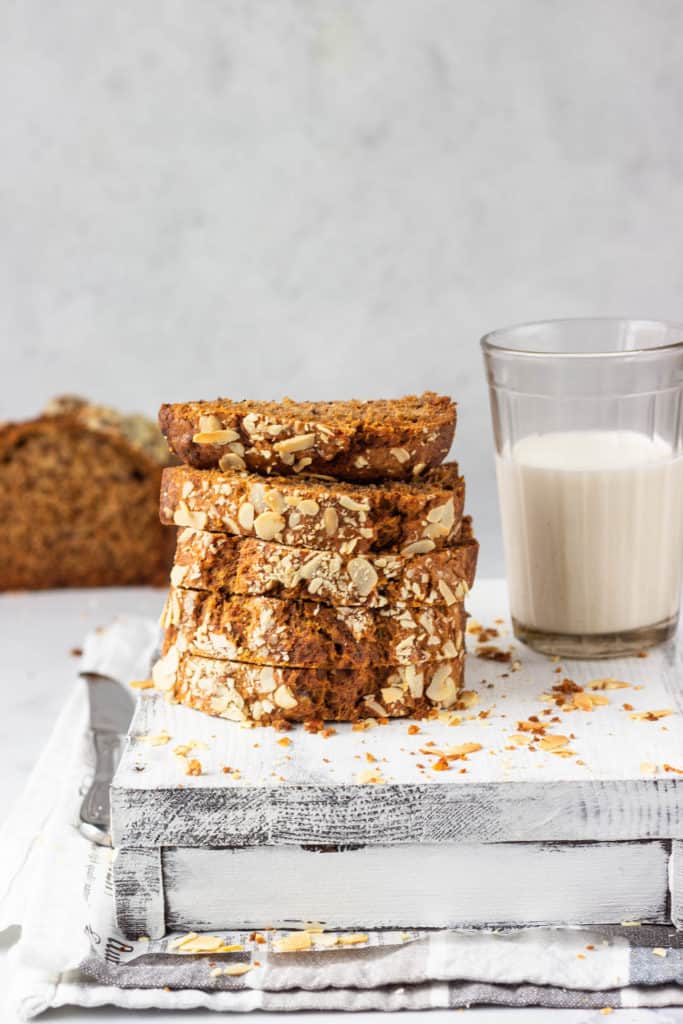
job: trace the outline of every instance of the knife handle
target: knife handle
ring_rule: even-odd
[[[87,833],[90,838],[105,845],[110,845],[110,786],[119,761],[124,738],[116,733],[93,731],[92,736],[95,753],[95,770],[92,782],[82,801],[80,812],[80,818],[83,825],[88,826]]]

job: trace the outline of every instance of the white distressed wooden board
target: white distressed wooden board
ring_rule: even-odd
[[[137,847],[411,843],[683,839],[683,777],[663,767],[683,768],[683,671],[673,646],[652,651],[649,657],[609,661],[556,663],[515,644],[513,657],[521,661],[521,669],[470,657],[467,670],[467,687],[479,691],[480,701],[474,709],[458,713],[463,723],[455,727],[442,721],[421,722],[418,735],[408,735],[409,721],[397,720],[361,733],[341,724],[328,739],[299,727],[289,733],[290,747],[277,744],[283,735],[268,728],[248,729],[177,706],[170,706],[153,694],[143,693],[112,792],[114,845]],[[635,688],[604,691],[610,703],[591,712],[552,710],[561,719],[549,728],[568,737],[575,755],[566,759],[544,751],[509,747],[518,722],[549,707],[539,697],[566,676],[581,684],[605,675],[631,683]],[[485,580],[476,584],[468,604],[473,617],[486,626],[507,615],[504,584]],[[436,759],[422,753],[431,741],[437,749],[477,741],[484,749],[440,773],[430,767]],[[201,777],[185,776],[172,748],[196,739],[208,747],[194,752],[204,768]],[[674,713],[658,721],[633,721],[623,703],[639,711],[669,709]],[[362,784],[358,774],[371,767],[381,769],[385,784]],[[158,747],[135,738],[166,731],[172,740]],[[501,627],[500,648],[514,644],[509,628]],[[240,769],[239,779],[222,771],[223,766]]]
[[[331,929],[466,927],[509,925],[581,925],[618,924],[625,920],[663,924],[671,922],[668,871],[671,843],[652,841],[643,843],[584,844],[456,844],[366,848],[322,852],[293,847],[281,848],[118,850],[114,860],[114,877],[118,898],[118,924],[127,934],[160,937],[165,931],[290,927],[314,920]]]

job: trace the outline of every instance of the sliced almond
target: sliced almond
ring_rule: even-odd
[[[173,516],[173,520],[176,525],[189,527],[200,530],[205,528],[207,521],[207,513],[200,511],[191,511],[185,504],[181,502],[175,511]]]
[[[457,597],[444,579],[440,578],[438,581],[438,588],[446,603],[449,607],[457,602]]]
[[[312,936],[306,931],[292,933],[279,939],[274,940],[272,946],[273,950],[278,953],[294,952],[303,950],[310,949],[312,945]]]
[[[274,443],[273,448],[279,453],[293,453],[309,449],[314,446],[316,437],[317,436],[313,433],[294,436]]]
[[[209,415],[201,415],[199,418],[199,432],[205,433],[206,432],[212,432],[222,430],[223,426],[220,420],[216,415],[211,414]]]
[[[391,455],[400,463],[406,463],[410,458],[410,453],[404,448],[391,448],[390,451]]]
[[[243,458],[234,452],[230,452],[221,457],[218,464],[220,469],[223,471],[234,470],[243,470],[247,467]]]
[[[241,527],[246,530],[252,530],[254,523],[254,506],[249,502],[242,502],[238,511],[238,521]]]
[[[232,442],[239,441],[239,434],[235,431],[227,428],[207,431],[201,431],[195,434],[192,439],[194,443],[202,445],[214,444],[217,445],[226,445]]]
[[[298,703],[291,689],[286,684],[280,684],[273,694],[273,700],[278,707],[286,710],[290,710],[296,707]]]
[[[315,515],[319,512],[320,508],[317,502],[312,499],[303,499],[297,503],[297,509],[304,515],[308,516]]]
[[[424,554],[428,553],[434,550],[436,546],[433,540],[426,538],[409,543],[400,550],[403,557],[411,557],[415,555]]]
[[[254,521],[254,528],[255,532],[259,538],[268,541],[272,540],[285,527],[285,521],[279,514],[269,511],[260,514]]]
[[[187,575],[189,567],[182,565],[174,565],[171,570],[170,575],[170,581],[173,586],[181,586],[183,580]]]
[[[443,704],[447,706],[453,703],[457,695],[457,688],[452,678],[450,665],[446,664],[442,664],[436,670],[426,691],[426,696],[435,703]]]
[[[336,533],[338,526],[338,516],[336,510],[333,508],[329,507],[324,510],[323,517],[323,522],[327,536],[332,536]]]
[[[365,503],[358,502],[346,494],[342,494],[339,499],[339,502],[341,506],[348,510],[358,512],[366,512],[369,510],[369,506]]]
[[[350,560],[347,566],[347,570],[354,587],[360,596],[367,596],[375,587],[378,581],[378,575],[371,562],[362,557],[357,557]]]

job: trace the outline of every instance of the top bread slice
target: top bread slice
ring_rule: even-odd
[[[262,402],[221,400],[161,405],[159,423],[169,445],[182,461],[196,468],[244,469],[265,475],[323,475],[337,479],[361,482],[410,479],[443,462],[452,444],[456,420],[456,405],[450,398],[426,391],[423,395],[390,400],[313,402]]]
[[[419,481],[363,485],[298,477],[264,477],[241,472],[225,473],[179,466],[163,470],[160,509],[162,522],[202,530],[248,536],[289,546],[338,551],[343,555],[358,555],[368,551],[398,551],[404,558],[452,545],[457,540],[461,529],[465,487],[454,462],[429,470]]]
[[[162,467],[170,457],[156,424],[139,416],[129,416],[67,396],[54,401],[40,417],[27,421],[0,425],[0,590],[109,586],[136,584],[163,585],[172,559],[175,532],[160,525],[157,510]]]

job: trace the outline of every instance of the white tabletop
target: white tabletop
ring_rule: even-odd
[[[0,816],[4,818],[22,787],[51,730],[52,724],[77,674],[77,657],[71,652],[79,647],[87,630],[110,622],[118,613],[159,615],[165,592],[146,588],[117,589],[49,592],[21,595],[0,595],[0,632],[3,654],[2,682],[4,713],[0,718],[0,748],[2,752],[2,770],[0,774]],[[39,1020],[120,1024],[125,1020],[153,1021],[157,1024],[186,1019],[194,1024],[215,1024],[216,1016],[210,1012],[169,1013],[153,1011],[135,1013],[109,1008],[98,1010],[66,1009],[47,1013]],[[454,1015],[455,1011],[436,1011],[427,1018],[435,1023],[472,1018],[479,1024],[517,1024],[548,1019],[551,1010],[511,1010],[480,1008]],[[683,1010],[639,1011],[616,1011],[608,1020],[638,1024],[656,1020],[657,1024],[683,1024]],[[557,1024],[586,1024],[606,1020],[598,1011],[552,1011]],[[358,1014],[353,1017],[353,1024],[395,1016],[403,1024],[425,1021],[425,1013],[404,1012],[399,1014]],[[5,952],[17,936],[7,932],[0,936],[0,990],[4,990]],[[272,1024],[274,1014],[254,1013],[242,1016],[251,1024]],[[297,1014],[277,1015],[294,1024],[331,1015]],[[348,1015],[338,1014],[339,1020],[349,1020]],[[5,1012],[1,1020],[10,1024]]]

